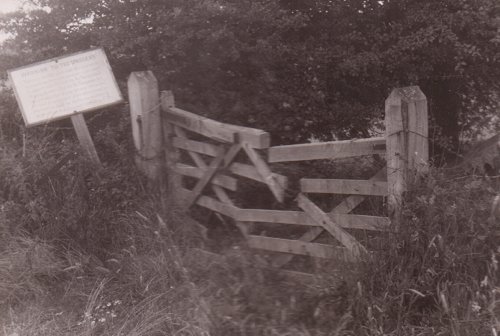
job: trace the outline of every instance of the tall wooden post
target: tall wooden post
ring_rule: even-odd
[[[389,213],[393,222],[399,223],[404,192],[417,176],[427,172],[429,156],[428,149],[428,122],[427,101],[425,96],[418,86],[412,86],[403,88],[394,89],[386,100],[385,105],[385,118],[387,146],[387,167],[389,195],[388,199]]]
[[[168,187],[169,191],[178,190],[180,189],[181,183],[180,176],[175,171],[175,166],[178,162],[179,154],[175,147],[174,148],[171,142],[171,138],[175,136],[172,124],[170,124],[165,118],[163,121],[164,149],[165,147],[165,161],[167,166],[168,182]],[[168,109],[175,107],[175,99],[173,93],[170,91],[161,91],[161,109],[164,111],[168,111]]]
[[[130,109],[134,142],[136,149],[136,163],[141,171],[151,180],[156,181],[161,178],[162,170],[162,131],[160,109],[160,99],[157,79],[151,71],[146,71],[142,72],[132,72],[128,80],[128,89]]]

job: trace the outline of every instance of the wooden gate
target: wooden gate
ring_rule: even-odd
[[[406,186],[413,176],[426,170],[428,161],[427,128],[427,106],[425,97],[417,86],[393,90],[386,102],[386,136],[373,138],[279,146],[270,146],[270,134],[261,130],[221,123],[178,108],[171,92],[162,92],[160,97],[156,80],[151,72],[131,74],[129,81],[129,95],[135,142],[138,152],[137,161],[141,168],[150,178],[159,180],[164,165],[168,171],[170,192],[175,194],[181,205],[187,209],[196,205],[232,219],[245,237],[250,248],[279,252],[273,260],[274,266],[284,266],[295,254],[323,258],[339,258],[353,262],[370,254],[369,250],[356,237],[356,232],[363,231],[383,232],[397,229],[402,196]],[[238,183],[242,178],[266,185],[277,203],[284,203],[285,197],[289,192],[287,176],[274,172],[272,166],[277,163],[317,160],[332,160],[371,155],[385,156],[388,165],[367,180],[351,179],[302,178],[299,182],[299,191],[294,195],[295,205],[293,210],[249,209],[237,203]],[[280,238],[254,232],[252,228],[255,223],[279,224],[308,228],[301,236],[291,238]],[[350,213],[369,197],[382,197],[388,206],[388,211],[382,216]],[[313,200],[315,194],[337,194],[346,196],[332,208],[325,212]],[[335,244],[314,242],[324,232],[335,239]]]

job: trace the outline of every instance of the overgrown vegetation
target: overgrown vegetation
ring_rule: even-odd
[[[364,137],[376,128],[373,123],[383,115],[383,102],[394,87],[418,85],[429,98],[433,140],[439,140],[434,148],[448,147],[456,152],[459,136],[472,135],[492,122],[491,116],[497,115],[500,68],[499,3],[495,0],[404,0],[396,1],[382,0],[317,1],[294,0],[149,0],[127,1],[103,0],[30,0],[38,8],[30,13],[12,13],[0,19],[0,27],[14,35],[4,46],[6,50],[0,60],[1,70],[97,46],[106,50],[116,76],[123,82],[132,71],[152,70],[158,78],[161,88],[174,90],[178,105],[221,121],[264,129],[273,135],[274,144],[301,142],[313,135],[318,138],[331,139],[333,134],[340,138]]]
[[[208,241],[200,234],[198,224],[157,194],[148,192],[147,183],[134,166],[127,107],[120,107],[87,116],[104,167],[97,169],[80,154],[71,129],[64,121],[25,130],[11,92],[0,90],[0,331],[7,336],[119,335],[136,336],[173,335],[365,336],[406,335],[497,336],[500,329],[499,237],[498,224],[488,219],[490,200],[500,189],[500,179],[445,169],[434,169],[408,192],[399,232],[389,235],[373,259],[357,266],[317,260],[314,278],[307,282],[286,278],[269,268],[266,256],[249,250],[230,222],[214,224]],[[273,143],[298,142],[313,135],[322,138],[364,136],[373,129],[381,114],[382,103],[392,86],[419,84],[429,96],[434,140],[442,146],[455,145],[460,131],[472,134],[492,120],[497,102],[499,69],[498,2],[492,0],[468,1],[256,1],[184,1],[33,0],[46,9],[0,17],[0,27],[15,35],[3,45],[0,64],[1,70],[94,46],[104,46],[121,86],[131,71],[153,69],[163,89],[172,88],[182,105],[221,120],[265,129],[276,135]],[[339,166],[320,164],[286,172],[293,174],[333,172],[350,176],[365,173],[363,165]],[[216,245],[218,254],[202,253]],[[253,185],[244,190],[251,194]]]
[[[72,154],[78,151],[71,133],[63,128],[26,130],[6,112],[2,120],[16,124],[19,131],[3,138],[0,179],[2,193],[0,278],[1,322],[5,335],[326,335],[494,335],[493,329],[498,326],[498,240],[494,235],[498,224],[488,221],[490,199],[499,186],[499,179],[443,170],[433,171],[413,187],[408,196],[400,232],[389,237],[385,246],[376,257],[354,269],[350,265],[322,262],[316,265],[316,275],[309,283],[286,278],[269,268],[265,257],[247,249],[242,239],[234,236],[232,229],[219,224],[218,234],[225,230],[229,237],[213,237],[214,242],[204,240],[196,224],[177,209],[146,192],[145,181],[134,168],[127,114],[122,114],[118,125],[106,126],[107,115],[94,115],[92,120],[99,124],[95,138],[99,153],[103,153],[104,168],[96,170],[83,156]],[[213,255],[200,252],[215,243],[226,248]]]
[[[364,271],[371,275],[360,282],[359,300],[354,307],[363,329],[370,335],[496,335],[500,313],[499,299],[500,289],[498,263],[500,239],[498,223],[489,219],[492,196],[497,193],[500,181],[498,177],[491,178],[442,169],[434,171],[414,187],[407,197],[403,220],[398,233],[384,252]]]

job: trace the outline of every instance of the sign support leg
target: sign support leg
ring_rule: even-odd
[[[95,164],[100,166],[102,165],[98,156],[97,152],[86,123],[84,118],[82,114],[76,114],[71,116],[71,120],[76,133],[78,139],[85,152]]]

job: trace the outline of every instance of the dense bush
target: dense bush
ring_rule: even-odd
[[[393,87],[419,85],[429,99],[433,134],[445,139],[439,145],[451,144],[455,146],[461,133],[475,133],[492,121],[498,107],[499,49],[500,45],[498,12],[499,4],[496,0],[396,1],[356,1],[248,0],[170,1],[148,0],[135,1],[93,0],[34,0],[43,10],[8,15],[0,20],[0,28],[13,34],[14,38],[5,44],[7,52],[0,58],[0,70],[96,46],[104,47],[109,56],[116,76],[122,83],[132,71],[151,69],[158,78],[162,89],[173,89],[180,105],[219,120],[264,129],[271,132],[275,144],[301,142],[313,135],[319,138],[346,138],[366,136],[377,119],[383,114],[383,102]]]

